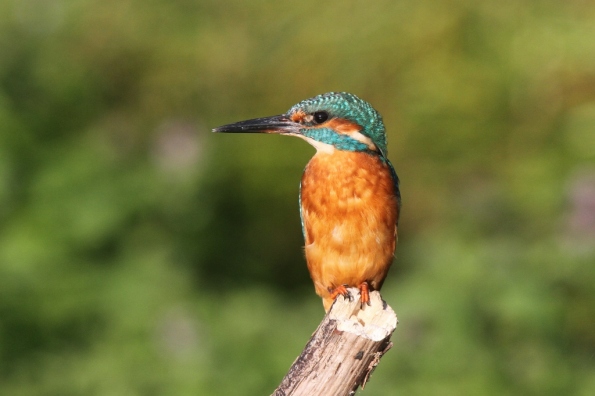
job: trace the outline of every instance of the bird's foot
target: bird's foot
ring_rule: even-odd
[[[359,285],[360,294],[361,308],[363,308],[364,304],[368,305],[369,306],[371,305],[370,298],[369,290],[369,286],[367,282],[364,282]]]
[[[331,291],[331,299],[335,300],[339,295],[341,295],[346,299],[350,301],[354,300],[353,299],[353,296],[351,294],[347,289],[346,285],[340,285],[330,291]]]

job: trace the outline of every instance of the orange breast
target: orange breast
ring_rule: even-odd
[[[374,289],[380,288],[392,262],[396,245],[398,207],[395,187],[389,168],[379,157],[363,153],[336,150],[332,153],[318,152],[307,165],[302,178],[301,189],[301,208],[305,237],[305,253],[308,266],[316,291],[325,301],[325,306],[329,305],[330,291],[342,284],[356,287],[365,281]]]

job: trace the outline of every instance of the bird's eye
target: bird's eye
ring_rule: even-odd
[[[319,124],[325,122],[328,118],[329,116],[327,112],[325,111],[318,111],[313,114],[313,118],[316,123]]]

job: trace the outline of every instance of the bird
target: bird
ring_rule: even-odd
[[[370,291],[380,290],[393,260],[398,237],[398,226],[401,204],[399,178],[387,156],[387,143],[385,127],[381,116],[369,103],[350,93],[342,92],[328,92],[297,103],[284,114],[241,121],[214,128],[212,132],[227,133],[255,133],[278,134],[299,137],[312,145],[317,150],[304,169],[300,184],[299,205],[306,263],[316,292],[322,299],[324,308],[327,313],[338,295],[351,300],[353,297],[347,288],[359,288],[361,306],[370,305]]]

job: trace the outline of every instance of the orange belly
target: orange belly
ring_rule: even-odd
[[[305,253],[309,271],[314,283],[317,294],[321,296],[326,310],[332,305],[331,291],[341,285],[357,287],[366,281],[375,290],[380,289],[393,259],[396,244],[398,208],[396,188],[388,166],[377,156],[364,153],[335,150],[332,154],[320,152],[314,156],[305,169],[301,184],[301,212],[305,237]]]

